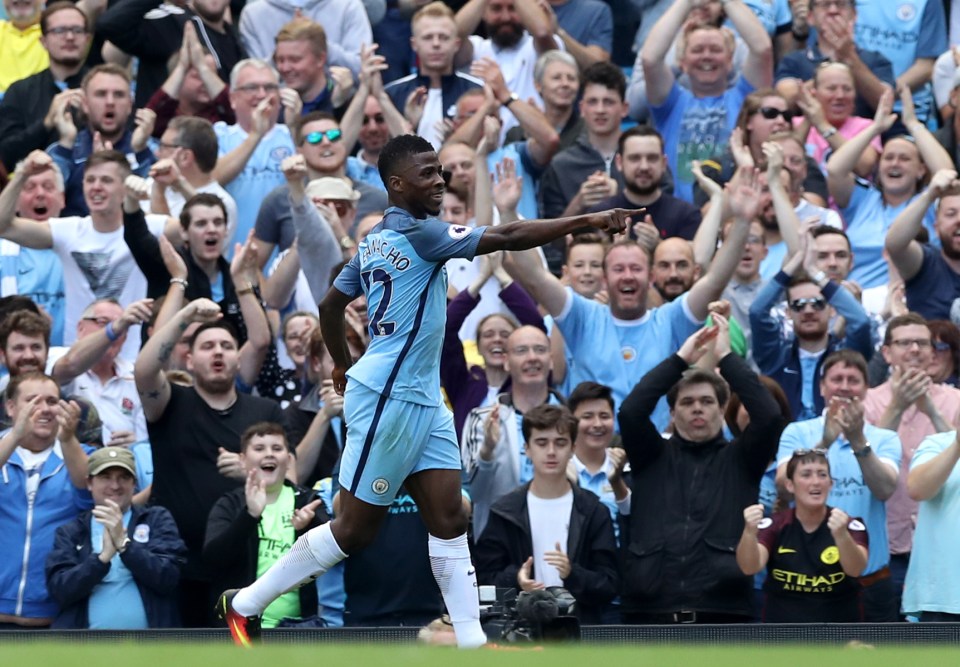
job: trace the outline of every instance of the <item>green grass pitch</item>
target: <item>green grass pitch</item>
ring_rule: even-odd
[[[655,667],[744,667],[785,665],[791,667],[903,667],[911,665],[930,667],[960,664],[960,647],[928,646],[920,645],[867,648],[788,646],[773,647],[600,645],[550,646],[537,649],[458,651],[454,649],[381,644],[364,646],[327,643],[264,645],[248,651],[226,644],[153,643],[127,644],[48,642],[0,643],[0,664],[36,667],[62,667],[70,665],[136,665],[140,667],[296,667],[322,664],[346,667],[467,667],[495,665],[499,667],[624,667],[636,665]]]

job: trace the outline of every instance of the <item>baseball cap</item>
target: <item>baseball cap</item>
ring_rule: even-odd
[[[306,195],[311,198],[329,200],[341,200],[355,202],[362,196],[349,184],[340,178],[332,177],[322,177],[310,181],[305,188]]]
[[[136,476],[135,458],[132,452],[125,448],[117,446],[112,446],[99,449],[93,452],[88,459],[88,474],[92,477],[112,467],[117,467],[125,469],[133,475]]]

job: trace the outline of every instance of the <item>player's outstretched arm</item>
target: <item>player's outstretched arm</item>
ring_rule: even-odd
[[[319,318],[322,335],[335,366],[333,373],[334,388],[338,394],[343,395],[346,387],[346,379],[345,374],[353,362],[346,339],[344,312],[347,306],[355,298],[342,292],[333,285],[328,291],[319,305]]]
[[[646,210],[611,209],[606,211],[553,219],[533,220],[520,221],[488,228],[479,241],[476,254],[486,254],[500,250],[525,250],[541,246],[575,231],[587,227],[615,234],[623,232],[631,221],[631,216],[637,216],[638,222]]]

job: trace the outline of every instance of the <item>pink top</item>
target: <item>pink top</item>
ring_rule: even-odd
[[[905,554],[911,551],[918,507],[918,503],[909,498],[906,488],[907,477],[912,457],[924,438],[937,432],[929,418],[912,404],[903,414],[897,431],[903,447],[897,488],[886,504],[889,546],[891,554]],[[960,413],[960,389],[941,384],[932,386],[929,393],[934,405],[948,425],[955,424]],[[864,404],[866,421],[877,426],[886,408],[893,399],[890,380],[868,391]]]
[[[808,155],[811,155],[824,171],[827,160],[833,151],[827,140],[823,138],[816,128],[812,126],[805,142],[805,149]],[[841,127],[837,128],[840,135],[848,140],[855,136],[872,124],[872,120],[863,117],[849,116]],[[883,150],[879,135],[871,140],[870,145],[875,148],[878,154]],[[803,117],[798,117],[794,119],[794,126],[801,125]]]

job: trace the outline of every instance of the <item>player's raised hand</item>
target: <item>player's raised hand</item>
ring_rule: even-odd
[[[139,152],[145,149],[148,141],[153,132],[156,121],[156,114],[152,109],[146,108],[136,109],[135,116],[135,127],[131,139],[131,147],[134,152]]]
[[[160,253],[165,266],[172,279],[173,278],[186,280],[188,274],[186,265],[183,258],[164,234],[159,237]]]
[[[719,334],[719,327],[715,324],[701,328],[689,337],[686,340],[676,354],[689,365],[693,365],[707,353],[713,347],[713,342]]]
[[[186,306],[190,321],[205,322],[211,322],[220,319],[222,313],[219,305],[211,300],[204,298],[200,298],[192,301]]]
[[[332,376],[333,386],[335,391],[338,395],[343,396],[347,385],[346,370],[348,369],[338,366],[333,369],[331,376]]]
[[[267,495],[264,481],[260,477],[257,469],[251,469],[246,473],[245,488],[245,498],[248,515],[256,519],[260,518],[267,504]],[[222,469],[220,474],[225,474]]]
[[[615,208],[593,214],[589,214],[589,223],[593,228],[613,234],[623,233],[629,225],[635,221],[641,221],[646,212],[646,208],[634,209],[627,209]]]

